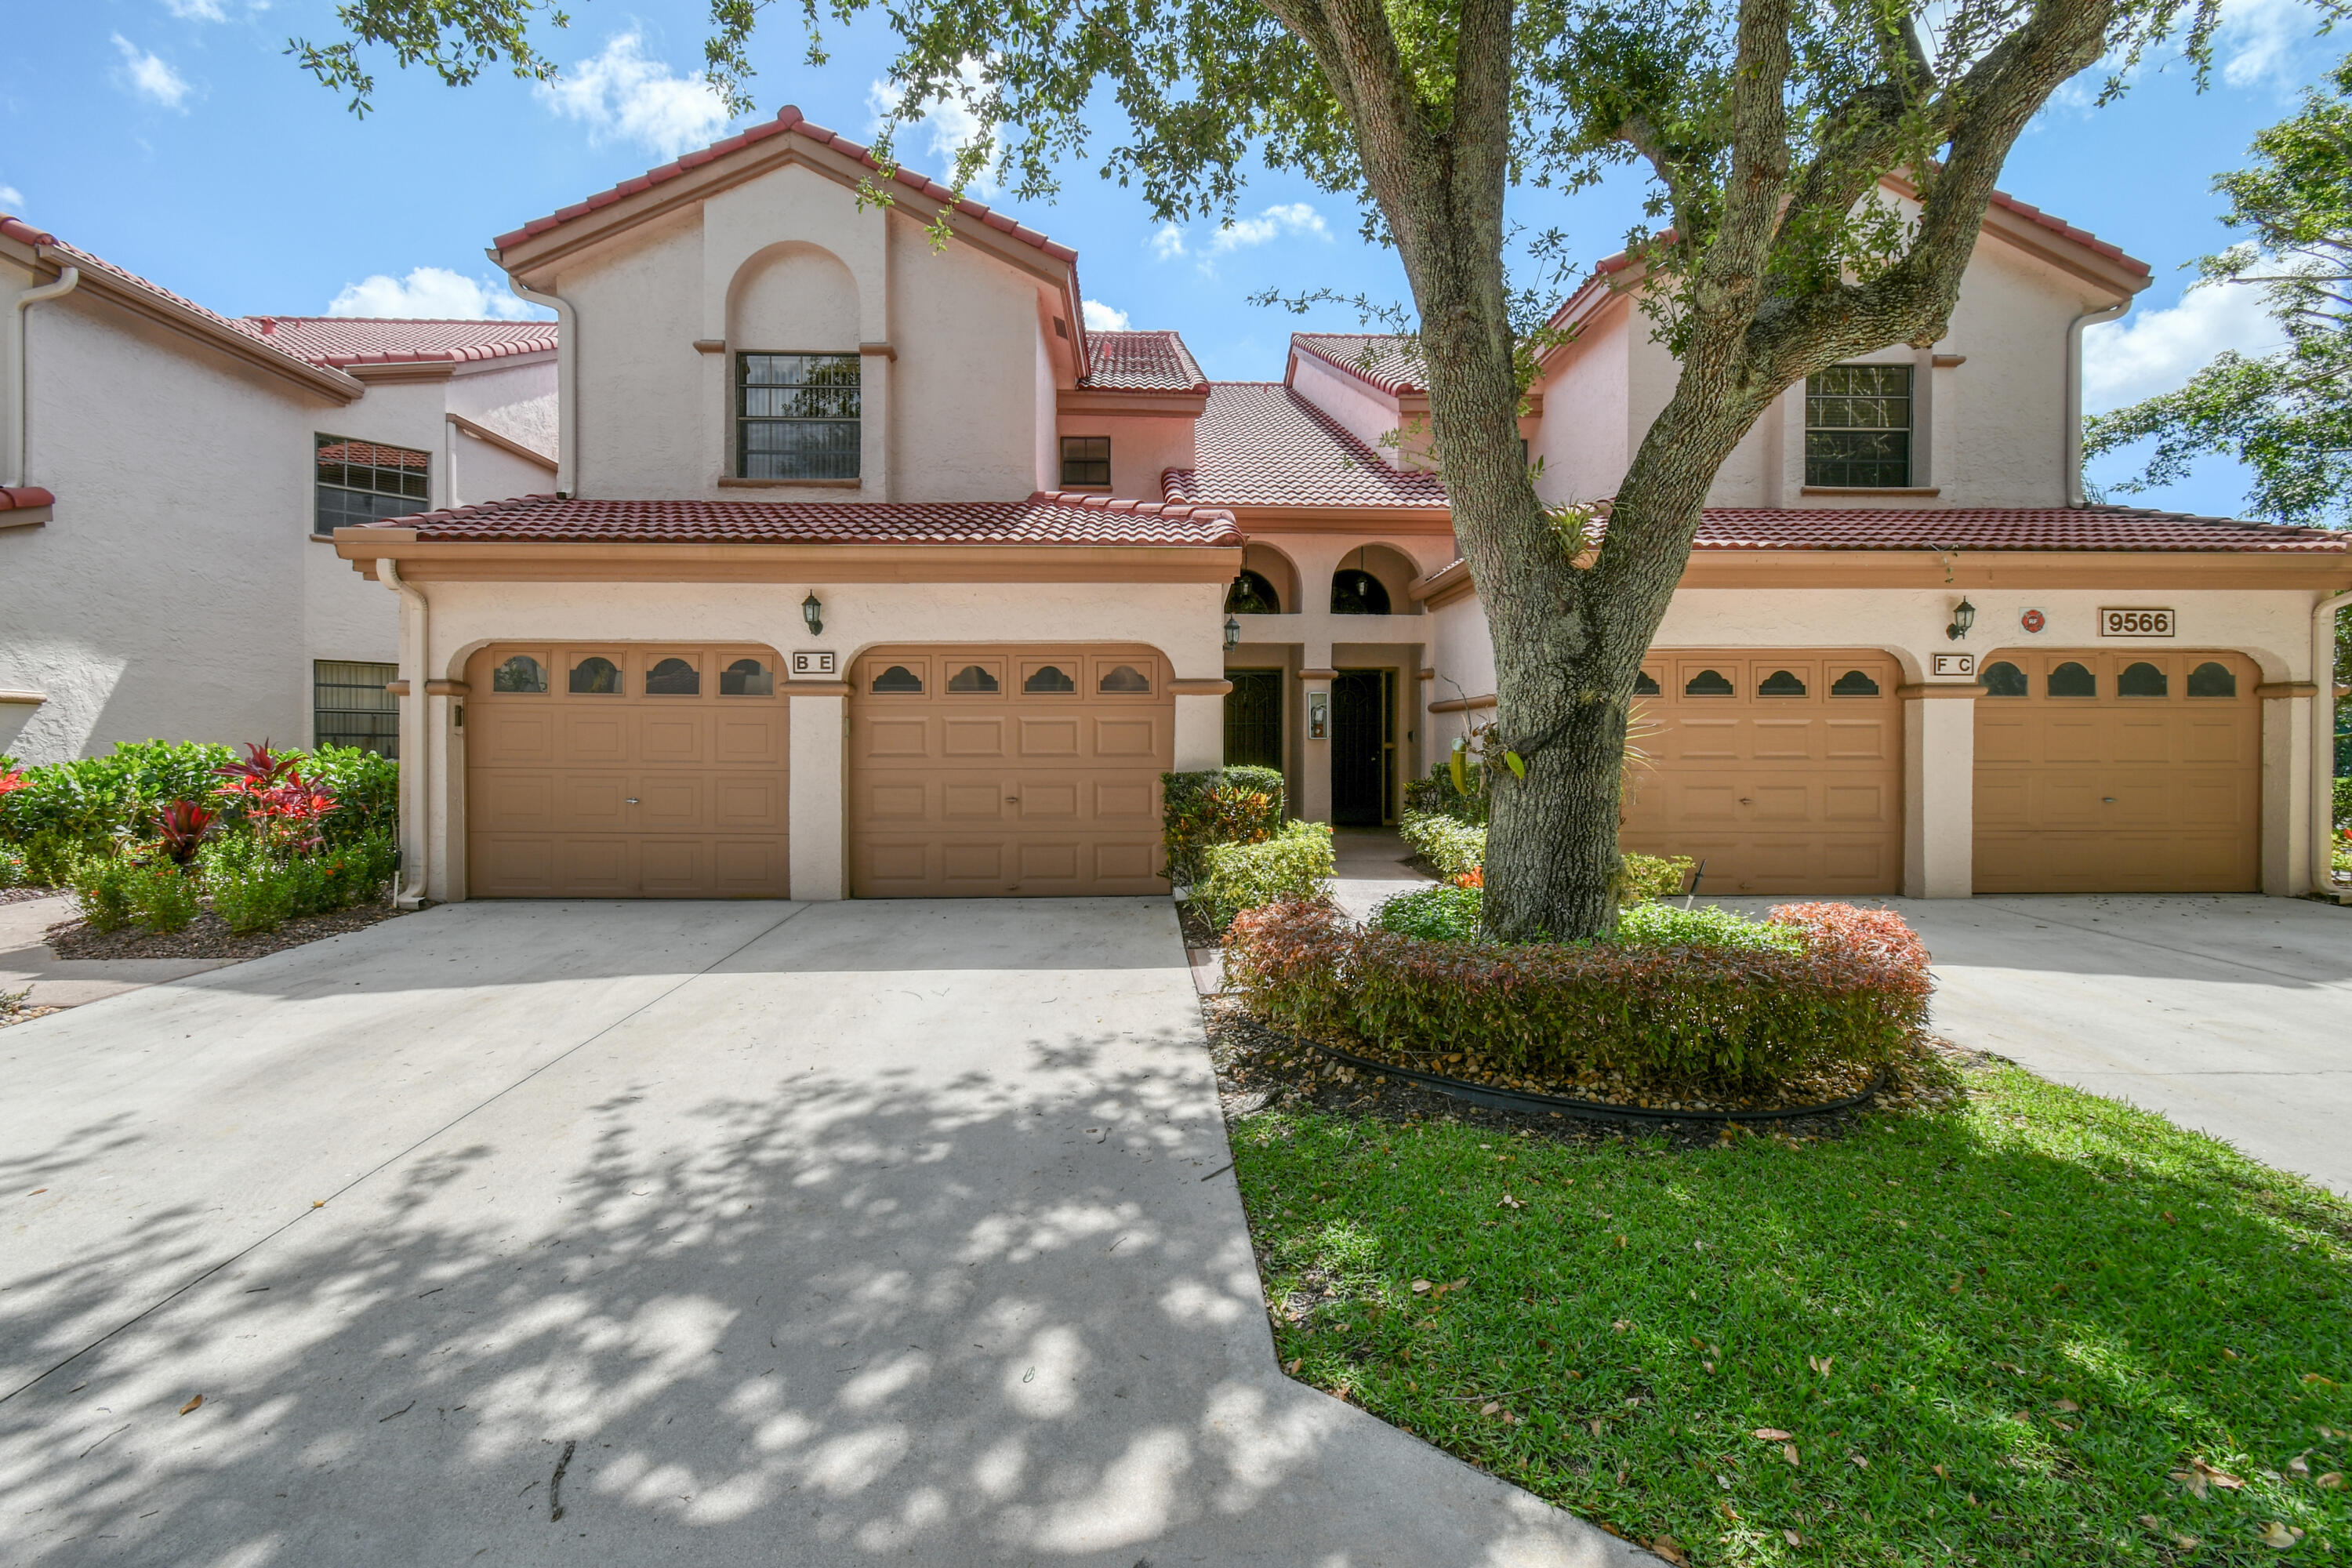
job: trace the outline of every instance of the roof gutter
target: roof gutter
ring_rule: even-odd
[[[559,295],[540,292],[526,285],[519,275],[509,270],[509,286],[520,299],[555,310],[559,320],[558,354],[559,407],[558,451],[556,457],[556,489],[558,496],[568,499],[578,495],[577,454],[579,329],[576,310]],[[500,259],[499,251],[489,252],[494,262]]]
[[[2323,599],[2314,605],[2311,637],[2312,674],[2316,689],[2313,697],[2312,742],[2311,869],[2313,891],[2323,895],[2336,891],[2332,856],[2334,757],[2334,708],[2336,696],[2334,638],[2336,614],[2352,605],[2352,591]]]
[[[2083,474],[2082,334],[2086,326],[2116,320],[2129,310],[2133,300],[2127,297],[2115,305],[2077,313],[2068,324],[2065,354],[2064,471],[2067,477],[2066,504],[2073,509],[2086,504]]]
[[[66,265],[56,280],[17,292],[5,342],[5,362],[0,370],[15,406],[6,425],[7,447],[0,469],[0,489],[26,487],[29,458],[29,367],[26,313],[31,305],[71,293],[82,281],[79,268]]]

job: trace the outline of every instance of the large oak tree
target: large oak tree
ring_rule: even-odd
[[[2001,165],[2016,139],[2057,87],[2105,58],[2118,74],[2147,50],[2177,47],[2202,63],[2217,0],[1945,0],[1916,13],[1902,0],[892,0],[901,124],[954,99],[1003,140],[968,145],[954,183],[971,182],[990,158],[1018,197],[1048,195],[1066,161],[1108,140],[1101,167],[1165,220],[1230,214],[1252,159],[1361,200],[1369,232],[1396,247],[1409,283],[1435,453],[1496,650],[1499,741],[1525,767],[1495,771],[1485,916],[1496,935],[1582,937],[1612,922],[1622,752],[1638,665],[1671,601],[1718,468],[1780,392],[1816,370],[1893,344],[1941,339]],[[1680,360],[1679,380],[1614,493],[1598,550],[1569,548],[1538,498],[1517,432],[1532,322],[1507,267],[1507,199],[1516,184],[1578,187],[1615,163],[1638,163],[1654,183],[1656,230],[1635,236],[1644,310]],[[340,42],[293,46],[322,80],[368,95],[359,46],[382,45],[457,82],[497,62],[543,78],[551,68],[528,37],[539,0],[349,0]],[[760,0],[713,0],[712,77],[740,109]],[[802,0],[813,62],[823,62],[821,27],[853,21],[873,0]],[[1885,204],[1881,179],[1898,173],[1918,192],[1916,208]]]

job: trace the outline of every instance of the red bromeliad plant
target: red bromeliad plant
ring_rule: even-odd
[[[29,786],[29,783],[20,771],[0,772],[0,797]]]
[[[1647,1084],[1748,1088],[1831,1067],[1883,1065],[1926,1024],[1931,985],[1925,946],[1895,913],[1834,904],[1784,905],[1771,911],[1770,923],[1798,928],[1804,939],[1801,952],[1633,944],[1511,944],[1427,941],[1354,925],[1328,902],[1274,905],[1243,914],[1226,939],[1225,968],[1254,1013],[1285,1028],[1339,1045],[1365,1040],[1410,1056],[1471,1049],[1505,1070],[1570,1079],[1584,1071],[1617,1072]]]
[[[258,789],[249,781],[243,786],[248,819],[256,824],[266,840],[281,848],[302,854],[314,853],[323,847],[323,837],[318,826],[320,818],[339,808],[332,795],[310,785],[289,768],[282,781]]]
[[[268,789],[295,775],[298,758],[272,752],[266,740],[259,743],[246,742],[247,758],[219,765],[214,772],[230,781],[227,791],[247,793]]]
[[[218,820],[219,815],[191,800],[180,800],[169,803],[156,813],[156,827],[161,847],[173,863],[184,867],[193,861],[199,848]]]

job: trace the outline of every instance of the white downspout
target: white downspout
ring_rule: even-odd
[[[2352,593],[2342,593],[2318,602],[2313,612],[2311,651],[2313,676],[2318,689],[2313,699],[2311,854],[2313,891],[2325,893],[2335,887],[2332,863],[2334,750],[2336,687],[2335,669],[2335,614],[2352,604]]]
[[[2128,310],[2133,301],[2128,298],[2115,305],[2077,314],[2068,324],[2065,358],[2064,468],[2066,476],[2066,505],[2074,509],[2085,505],[2083,474],[2082,332],[2086,326],[2117,319]]]
[[[402,578],[395,561],[385,556],[375,561],[376,575],[400,596],[405,610],[401,629],[401,677],[408,690],[401,710],[400,821],[405,886],[394,890],[395,908],[416,909],[425,901],[427,847],[426,805],[429,785],[429,724],[426,712],[429,647],[429,604],[421,591]]]
[[[577,312],[560,296],[536,292],[509,273],[509,285],[516,294],[526,300],[553,309],[558,314],[559,426],[557,464],[557,489],[560,497],[577,497],[578,347]]]
[[[78,287],[81,278],[78,267],[65,266],[55,281],[18,291],[6,340],[6,363],[0,370],[15,404],[14,417],[8,421],[9,447],[5,464],[0,464],[0,486],[14,488],[29,484],[29,358],[26,342],[27,324],[26,312],[31,305],[68,294]]]

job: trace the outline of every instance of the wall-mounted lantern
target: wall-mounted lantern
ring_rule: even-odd
[[[1958,640],[1964,637],[1971,627],[1976,615],[1975,607],[1964,597],[1952,610],[1952,620],[1947,628],[1948,637],[1952,640]]]
[[[1223,647],[1229,651],[1234,648],[1240,641],[1242,627],[1235,617],[1229,616],[1223,625]]]
[[[822,635],[824,628],[822,615],[824,605],[813,589],[803,602],[801,607],[804,621],[812,636]]]

